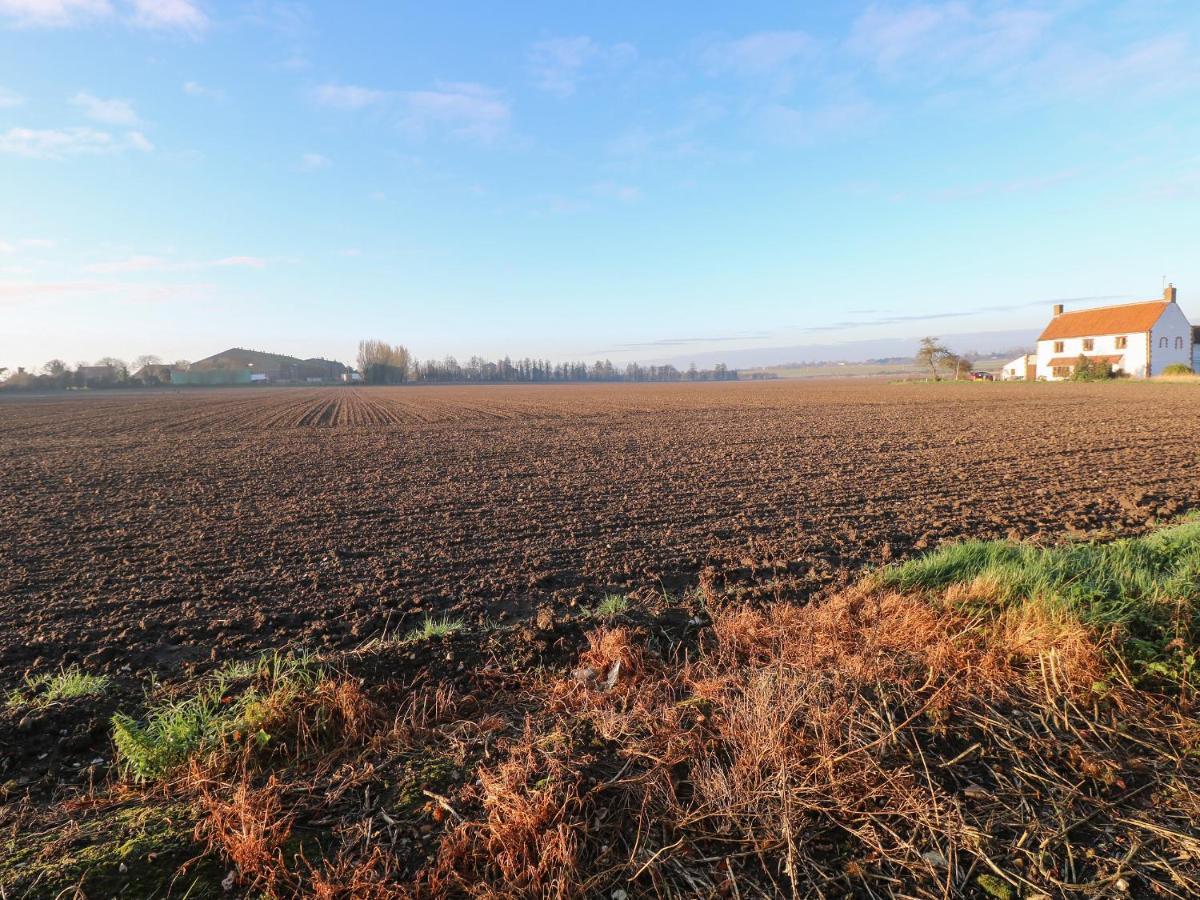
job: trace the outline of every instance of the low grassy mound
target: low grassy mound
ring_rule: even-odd
[[[1200,621],[1200,521],[1188,521],[1141,537],[1104,543],[1080,543],[1043,547],[1001,541],[957,543],[878,574],[871,582],[878,588],[920,593],[938,608],[950,613],[978,616],[989,622],[1015,623],[1034,618],[1086,629],[1094,640],[1111,645],[1121,664],[1139,676],[1167,677],[1189,696],[1195,685],[1195,637]]]
[[[1199,896],[1200,885],[1200,730],[1195,719],[1192,665],[1200,591],[1200,523],[1185,523],[1136,540],[1043,548],[1007,543],[960,544],[881,572],[817,604],[756,607],[739,602],[708,578],[683,614],[652,617],[620,597],[572,620],[481,631],[433,622],[333,660],[262,661],[226,670],[115,724],[121,767],[109,795],[189,813],[198,858],[220,861],[225,896],[402,897],[842,896],[899,897]]]

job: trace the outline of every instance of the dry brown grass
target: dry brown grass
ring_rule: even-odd
[[[961,611],[985,608],[997,588],[979,580],[940,600],[858,587],[806,608],[781,603],[761,608],[727,602],[708,586],[709,625],[689,644],[663,642],[652,621],[588,630],[576,658],[555,672],[506,671],[498,662],[477,676],[475,691],[420,679],[371,697],[355,679],[326,677],[270,719],[287,747],[194,766],[184,789],[196,798],[202,839],[236,868],[242,885],[269,896],[358,897],[591,897],[625,889],[632,896],[849,896],[945,898],[987,888],[1016,896],[1127,893],[1180,898],[1200,893],[1200,762],[1200,730],[1184,698],[1149,693],[1135,685],[1099,634],[1033,603],[987,617]],[[319,858],[283,849],[302,820],[329,825]],[[447,788],[435,781],[451,768],[461,771]]]
[[[255,788],[245,775],[233,782],[217,780],[194,764],[187,780],[201,811],[196,836],[233,864],[249,887],[271,893],[287,869],[280,850],[291,834],[293,817],[284,809],[281,784],[273,775],[261,787]]]
[[[922,599],[850,590],[821,606],[717,607],[709,644],[697,659],[673,666],[639,653],[627,629],[597,629],[580,659],[588,671],[602,673],[619,661],[627,684],[576,674],[547,686],[551,714],[527,726],[503,763],[482,769],[484,820],[464,823],[443,842],[439,878],[472,895],[493,896],[499,883],[516,886],[514,895],[585,896],[599,884],[635,883],[654,893],[779,892],[800,896],[852,892],[933,897],[959,894],[982,875],[1021,891],[1093,891],[1131,879],[1134,843],[1115,842],[1100,824],[1111,825],[1131,788],[1129,754],[1187,794],[1160,803],[1151,816],[1186,821],[1194,795],[1195,768],[1184,765],[1174,741],[1183,722],[1167,701],[1136,695],[1130,684],[1110,685],[1102,705],[1093,688],[1106,667],[1104,648],[1085,629],[1026,610],[986,624],[937,611]],[[1195,865],[1174,866],[1160,852],[1156,884],[1164,895],[1185,896],[1198,885]],[[1187,829],[1154,831],[1154,840],[1182,853],[1188,845]],[[1138,722],[1120,719],[1138,703]]]

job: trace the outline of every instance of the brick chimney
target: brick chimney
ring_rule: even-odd
[[[1176,303],[1176,289],[1172,282],[1164,289],[1163,296],[1164,302],[1171,303]]]
[[[1055,317],[1059,316],[1063,314],[1064,308],[1063,304],[1055,304],[1053,307],[1053,314]]]

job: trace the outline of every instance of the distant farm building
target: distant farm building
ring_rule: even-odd
[[[171,383],[172,371],[170,365],[156,364],[151,364],[143,367],[132,375],[132,379],[146,385],[163,385]]]
[[[1037,358],[1035,354],[1025,354],[1004,365],[1001,370],[1000,377],[1003,381],[1024,380],[1032,381],[1036,379]]]
[[[192,363],[187,372],[171,372],[171,383],[177,385],[223,385],[250,384],[258,382],[316,384],[341,381],[349,369],[341,363],[318,358],[304,359],[259,351],[233,348]]]
[[[81,364],[76,371],[76,378],[81,387],[94,387],[112,385],[118,380],[118,372],[115,367],[108,365],[85,366]]]
[[[1162,299],[1081,310],[1065,313],[1061,304],[1054,307],[1054,316],[1038,339],[1036,374],[1038,379],[1059,380],[1070,378],[1081,356],[1098,363],[1109,363],[1114,371],[1141,378],[1158,375],[1168,366],[1175,364],[1193,366],[1195,332],[1176,302],[1176,288],[1172,284],[1164,290]]]

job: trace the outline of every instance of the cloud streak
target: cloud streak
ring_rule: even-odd
[[[1043,307],[1047,308],[1056,303],[1100,302],[1130,299],[1124,295],[1097,295],[1091,296],[1039,300],[1020,303],[977,307],[967,310],[960,310],[909,315],[883,315],[864,320],[849,320],[802,328],[802,332],[808,333],[851,330],[857,328],[887,326],[955,318],[962,318],[997,312],[1010,312],[1033,308]]]
[[[159,31],[175,31],[197,36],[209,27],[211,21],[198,5],[190,0],[120,0],[119,6],[108,0],[0,0],[0,15],[20,27],[46,27],[55,28],[78,27],[105,21],[120,21],[134,28]]]
[[[116,12],[109,0],[0,0],[0,16],[5,16],[19,26],[64,27],[81,24],[94,20],[108,18]]]
[[[51,282],[0,282],[0,307],[15,307],[58,300],[116,300],[137,303],[193,300],[213,290],[214,286],[206,283],[168,284],[76,280]]]
[[[0,153],[33,159],[59,160],[75,156],[115,154],[130,150],[150,153],[154,148],[141,132],[132,131],[121,137],[89,127],[75,127],[60,129],[32,129],[17,127],[0,134]]]
[[[125,259],[95,263],[84,266],[84,271],[94,274],[119,274],[183,272],[217,268],[240,268],[263,269],[268,265],[268,260],[262,257],[248,256],[231,256],[209,261],[175,261],[152,255],[135,255]]]
[[[746,78],[765,79],[781,90],[789,88],[802,69],[813,67],[823,51],[820,43],[804,31],[765,31],[747,35],[740,38],[709,43],[701,53],[701,61],[711,74],[733,74]]]
[[[375,108],[384,109],[399,128],[413,137],[423,137],[435,133],[487,142],[495,140],[508,130],[511,117],[511,108],[498,91],[480,84],[468,82],[439,82],[429,89],[392,91],[370,88],[359,85],[331,83],[318,86],[312,93],[314,101],[320,105],[336,109],[353,111]]]
[[[131,101],[124,99],[102,99],[86,92],[80,92],[74,96],[71,102],[76,106],[82,109],[87,118],[106,124],[115,125],[133,126],[138,124],[139,119],[133,108]]]
[[[596,65],[610,67],[624,65],[637,57],[637,50],[631,43],[620,43],[609,46],[602,45],[587,36],[549,38],[535,42],[529,49],[527,63],[534,85],[541,90],[563,98],[574,94],[588,67]]]

